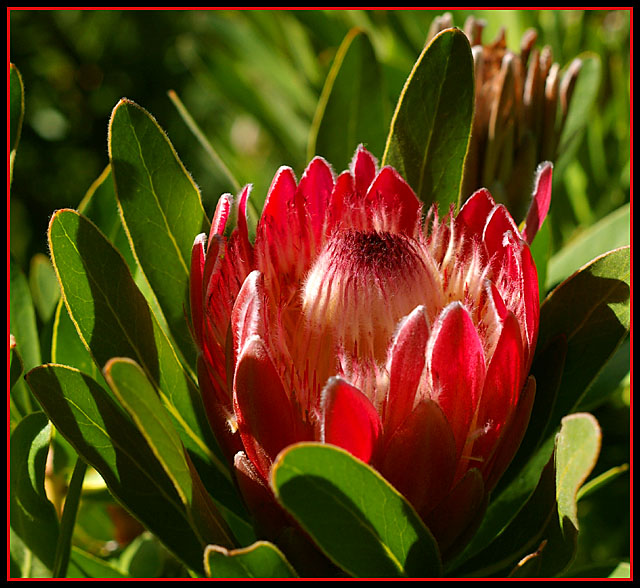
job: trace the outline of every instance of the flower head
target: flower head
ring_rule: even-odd
[[[537,336],[539,309],[537,274],[528,245],[545,217],[549,202],[551,165],[540,168],[533,205],[521,232],[504,206],[496,203],[486,189],[476,191],[455,216],[453,209],[443,216],[433,206],[424,217],[420,201],[392,167],[379,168],[374,156],[359,146],[349,169],[336,177],[325,159],[314,158],[298,183],[290,168],[280,168],[271,185],[253,244],[249,241],[245,213],[250,188],[245,188],[235,204],[238,212],[237,227],[225,237],[233,204],[230,195],[220,198],[210,234],[196,237],[192,254],[191,305],[194,335],[199,348],[199,379],[212,426],[235,468],[248,504],[263,514],[269,502],[269,470],[279,452],[290,444],[311,439],[340,446],[376,469],[410,501],[446,549],[472,525],[487,494],[513,456],[528,420],[535,386],[528,374]]]

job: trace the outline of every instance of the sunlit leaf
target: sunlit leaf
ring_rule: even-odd
[[[62,434],[84,460],[98,471],[107,484],[110,491],[144,526],[154,533],[188,565],[196,571],[202,567],[201,559],[198,555],[203,546],[197,537],[172,483],[148,446],[144,438],[122,410],[100,385],[79,371],[65,366],[46,365],[34,369],[26,376],[29,385],[58,431]]]
[[[601,439],[601,430],[595,418],[588,413],[575,413],[564,418],[559,432],[556,438],[555,457],[555,479],[557,510],[544,533],[547,544],[541,555],[539,573],[541,577],[552,577],[558,575],[570,565],[576,553],[579,528],[577,513],[577,496],[580,488],[591,472],[600,453]]]
[[[128,268],[120,255],[91,222],[75,211],[63,210],[55,213],[50,223],[49,234],[50,250],[67,309],[83,342],[100,368],[112,357],[130,357],[142,367],[149,378],[163,394],[163,399],[180,432],[182,441],[188,449],[201,456],[204,462],[220,467],[219,461],[210,448],[215,446],[206,418],[199,393],[193,381],[185,371],[168,339],[132,278]]]
[[[231,547],[234,542],[224,521],[206,492],[202,487],[202,483],[195,469],[190,466],[179,434],[174,425],[171,417],[157,392],[140,367],[133,360],[123,358],[110,360],[105,367],[105,375],[112,390],[134,421],[156,457],[173,483],[189,515],[194,526],[205,542],[217,542]]]
[[[188,282],[191,250],[195,236],[205,229],[207,223],[198,189],[181,162],[168,138],[151,115],[131,100],[121,100],[112,113],[109,130],[109,154],[118,203],[133,252],[159,303],[174,338],[187,361],[195,359],[195,350],[185,317],[185,311],[188,307]]]
[[[204,551],[206,577],[215,578],[294,578],[298,576],[283,554],[274,544],[264,541],[259,541],[247,547],[232,550],[216,545],[209,545]]]
[[[394,166],[408,182],[421,200],[428,205],[433,202],[438,202],[441,210],[447,210],[450,204],[459,204],[460,193],[464,161],[468,146],[474,107],[474,76],[473,61],[469,42],[465,34],[456,28],[440,32],[423,51],[416,63],[406,83],[396,107],[381,164]]]
[[[331,560],[351,575],[357,577],[435,577],[441,574],[438,548],[433,537],[407,501],[375,471],[343,450],[329,445],[307,443],[292,446],[281,453],[272,469],[272,485],[279,501],[288,510]]]

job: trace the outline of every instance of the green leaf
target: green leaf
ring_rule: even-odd
[[[74,448],[79,456],[99,472],[114,497],[122,504],[148,529],[155,534],[179,557],[194,570],[203,569],[200,555],[203,545],[197,538],[173,485],[139,431],[104,389],[88,376],[67,366],[43,365],[27,373],[27,382],[56,428]]]
[[[598,55],[591,53],[585,53],[577,57],[583,62],[576,81],[569,109],[557,150],[558,156],[555,167],[556,176],[560,177],[568,164],[573,161],[591,114],[599,90],[601,78],[601,61]]]
[[[630,230],[631,226],[630,205],[626,204],[614,211],[581,233],[566,245],[549,260],[548,275],[545,283],[547,287],[554,286],[571,275],[581,267],[604,252],[630,245]]]
[[[187,448],[216,469],[226,471],[210,448],[215,445],[204,411],[198,389],[181,364],[171,344],[135,283],[123,258],[89,220],[71,209],[54,212],[49,229],[49,241],[51,254],[67,309],[85,346],[89,349],[94,360],[101,369],[112,357],[128,357],[134,359],[143,369],[154,386],[162,392],[165,405],[179,428],[181,439]]]
[[[95,578],[99,579],[116,578],[123,578],[128,577],[108,562],[93,555],[73,545],[72,549],[67,578]]]
[[[462,554],[448,565],[448,574],[463,574],[479,575],[492,573],[509,564],[522,555],[529,544],[537,541],[555,504],[554,472],[550,462],[554,446],[554,438],[549,438],[532,457],[516,478],[492,497],[480,527]]]
[[[540,300],[543,300],[547,291],[547,275],[552,247],[551,234],[551,224],[548,219],[542,226],[533,242],[529,246],[537,269],[539,289]]]
[[[541,555],[539,573],[541,577],[550,577],[558,575],[570,565],[576,553],[578,533],[577,500],[578,491],[593,469],[599,455],[601,443],[601,430],[595,418],[587,413],[575,413],[564,418],[559,432],[556,437],[555,456],[555,475],[557,510],[545,532],[547,544]]]
[[[37,253],[32,258],[30,263],[29,282],[34,305],[40,318],[43,323],[47,323],[53,315],[60,298],[60,293],[55,273],[48,257],[41,253]]]
[[[630,563],[626,562],[620,562],[615,568],[608,576],[610,578],[631,578]]]
[[[589,387],[587,391],[578,404],[575,410],[582,411],[591,411],[605,402],[614,394],[622,392],[624,389],[629,387],[630,379],[631,355],[631,345],[630,338],[628,335]]]
[[[556,288],[541,305],[540,326],[537,349],[541,353],[558,336],[566,336],[567,348],[564,370],[556,403],[547,426],[547,432],[551,432],[559,424],[562,417],[570,412],[580,401],[591,383],[625,338],[630,327],[630,251],[628,247],[615,250],[598,257]]]
[[[11,257],[10,262],[10,326],[11,332],[15,337],[17,348],[27,370],[40,364],[41,360],[40,346],[37,327],[35,310],[28,281],[18,264]]]
[[[10,262],[9,301],[9,322],[10,332],[13,337],[13,345],[14,351],[20,358],[23,370],[27,371],[41,363],[41,352],[36,319],[36,315],[27,279],[17,263],[11,257]],[[11,391],[12,412],[19,418],[34,410],[34,401],[23,381],[18,376],[12,384]]]
[[[278,499],[329,558],[346,572],[355,577],[433,577],[441,575],[441,568],[438,547],[432,535],[406,500],[375,471],[343,450],[329,445],[310,443],[303,443],[291,447],[282,452],[272,467],[272,486]]]
[[[10,157],[10,178],[12,178],[13,165],[17,148],[19,143],[24,116],[24,89],[22,79],[19,71],[15,65],[10,63],[10,77],[9,81],[10,91],[10,135],[9,139]]]
[[[123,226],[117,203],[113,178],[110,165],[108,165],[96,179],[87,191],[77,209],[82,214],[93,222],[123,256],[135,278],[139,270],[132,253],[130,244]]]
[[[573,567],[563,573],[561,577],[572,578],[572,579],[579,578],[591,579],[596,578],[631,578],[630,571],[630,564],[626,562],[611,561],[613,562],[597,563],[589,565],[581,566],[577,569]]]
[[[151,115],[130,100],[121,100],[114,109],[109,126],[109,152],[118,203],[134,255],[158,300],[171,332],[185,358],[191,362],[195,357],[195,350],[184,312],[188,307],[188,291],[191,251],[195,237],[204,229],[207,222],[198,189],[181,162],[168,138]]]
[[[605,486],[621,475],[629,471],[629,464],[622,464],[622,465],[614,467],[599,475],[580,487],[577,496],[578,501],[589,495],[599,489]]]
[[[142,370],[134,361],[126,358],[117,358],[109,361],[105,368],[105,376],[113,392],[132,418],[159,462],[171,479],[191,518],[194,528],[197,529],[205,543],[214,541],[229,546],[234,544],[231,534],[224,520],[204,489],[195,468],[190,467],[180,436],[173,423],[172,419],[159,395]]]
[[[316,111],[310,132],[307,159],[310,160],[316,155],[324,156],[337,170],[347,169],[358,145],[362,143],[371,152],[379,158],[385,143],[385,128],[388,123],[387,105],[385,101],[386,91],[384,87],[381,68],[368,35],[360,29],[352,29],[346,36],[339,48],[326,80]]]
[[[597,421],[593,416],[587,413],[575,413],[563,418],[561,428],[556,440],[555,458],[556,470],[556,489],[559,515],[564,533],[571,532],[578,529],[577,506],[577,497],[579,489],[586,480],[595,465],[600,452],[601,440],[601,431]]]
[[[204,552],[206,576],[212,578],[293,578],[298,577],[296,573],[280,550],[274,545],[266,541],[258,541],[247,547],[238,549],[230,550],[217,545],[208,545]]]
[[[422,201],[427,205],[438,201],[441,210],[446,211],[451,203],[459,205],[460,193],[464,162],[469,142],[474,106],[474,65],[469,43],[465,34],[457,29],[448,29],[436,35],[419,57],[404,87],[391,123],[382,164],[394,166],[408,182]]]
[[[165,554],[161,546],[154,537],[147,533],[143,533],[135,538],[124,550],[119,559],[119,567],[127,572],[128,576],[134,578],[153,578],[160,577],[163,571],[164,563],[163,559]]]
[[[56,311],[54,318],[52,338],[51,357],[52,363],[64,365],[75,368],[88,375],[107,389],[107,385],[104,380],[100,368],[96,364],[88,348],[80,337],[65,305],[64,300],[60,299]]]
[[[53,505],[47,498],[44,486],[46,461],[51,437],[52,427],[43,412],[35,412],[26,416],[16,427],[10,436],[10,447],[9,496],[10,500],[11,558],[18,566],[22,577],[50,577],[53,569],[59,530],[57,514]]]

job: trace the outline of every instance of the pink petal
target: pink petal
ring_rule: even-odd
[[[231,209],[231,204],[232,198],[230,194],[223,194],[218,201],[210,229],[209,241],[211,241],[214,235],[223,235],[224,233]]]
[[[234,354],[238,355],[244,347],[249,338],[256,335],[261,336],[269,332],[265,308],[266,298],[262,274],[258,270],[254,270],[246,278],[236,298],[231,315],[230,331],[233,335],[234,341]]]
[[[304,197],[298,193],[295,178],[291,169],[283,166],[275,176],[270,189],[256,231],[255,250],[255,266],[263,272],[265,281],[274,292],[274,299],[279,300],[280,296],[286,297],[291,295],[290,288],[295,287],[308,269],[312,250],[311,229],[305,207]]]
[[[299,440],[297,421],[287,393],[268,353],[263,340],[256,336],[248,340],[239,357],[234,377],[234,407],[237,419],[238,429],[248,456],[266,480],[272,461],[283,448]]]
[[[308,165],[302,177],[298,186],[298,193],[297,197],[303,200],[311,224],[312,230],[316,243],[320,242],[324,227],[327,206],[334,187],[334,178],[332,169],[326,161],[322,157],[316,156]]]
[[[395,169],[386,165],[380,171],[371,184],[366,195],[366,204],[376,222],[375,230],[405,233],[413,235],[418,225],[421,207],[420,202],[411,188]]]
[[[526,217],[525,223],[522,235],[525,241],[530,244],[541,227],[547,215],[550,205],[552,189],[552,180],[553,164],[550,162],[544,162],[537,168],[536,175],[535,186],[532,201]]]
[[[503,248],[504,234],[510,231],[515,235],[519,235],[518,229],[510,214],[504,205],[500,204],[493,209],[488,218],[484,230],[483,237],[488,253],[490,257]]]
[[[327,211],[327,220],[326,231],[329,235],[335,227],[342,225],[351,226],[350,212],[353,207],[349,204],[354,200],[355,194],[354,178],[349,171],[343,171],[336,179]]]
[[[340,378],[332,376],[322,392],[320,409],[321,427],[321,441],[338,446],[346,450],[359,459],[367,463],[371,461],[375,453],[382,428],[377,411],[366,396],[356,388]]]
[[[490,213],[495,208],[496,204],[489,191],[485,188],[481,188],[472,194],[462,207],[459,212],[456,218],[458,222],[462,223],[473,233],[481,236]]]
[[[485,372],[484,354],[481,340],[467,311],[459,302],[453,302],[444,309],[434,328],[428,353],[428,369],[431,377],[432,397],[441,407],[454,433],[459,456],[465,444],[470,424],[476,408],[484,382]]]
[[[287,527],[290,523],[284,511],[277,502],[268,484],[269,480],[264,479],[244,452],[240,451],[232,458],[235,471],[235,478],[243,498],[247,504],[260,533],[273,537],[282,532],[283,528]]]
[[[419,306],[403,320],[398,330],[390,350],[389,385],[386,404],[384,410],[385,435],[390,435],[404,420],[412,410],[417,389],[426,361],[426,348],[430,330],[428,325],[424,306]]]
[[[500,293],[498,289],[494,283],[490,281],[490,296],[493,303],[494,308],[500,319],[503,319],[507,316],[508,310]]]
[[[375,177],[377,172],[377,162],[371,153],[364,148],[362,144],[357,148],[350,166],[350,170],[355,180],[355,188],[362,198],[366,195],[368,189]]]
[[[201,354],[199,353],[196,366],[200,391],[208,421],[219,445],[227,459],[232,459],[234,454],[242,448],[242,443],[239,435],[233,433],[229,425],[229,418],[232,418],[232,400],[231,395],[226,386],[226,382],[221,382],[219,377]]]
[[[203,233],[196,237],[192,249],[190,275],[190,308],[195,341],[201,349],[203,342],[202,336],[203,320],[203,299],[204,295],[203,286],[203,278],[205,263],[205,255],[206,235]]]
[[[293,207],[297,184],[294,174],[291,168],[286,166],[282,166],[275,175],[266,198],[261,218],[258,224],[259,228],[266,223],[275,223],[277,227],[282,223],[286,224],[287,215],[289,214],[289,209]]]
[[[510,312],[504,319],[501,334],[488,367],[478,413],[477,427],[485,432],[474,442],[472,453],[474,457],[484,460],[490,455],[517,402],[522,381],[523,355],[520,326],[514,314]]]
[[[388,481],[405,496],[418,512],[423,513],[427,512],[444,498],[450,489],[456,466],[456,446],[452,431],[439,406],[430,399],[423,399],[391,437],[385,447],[379,469]]]

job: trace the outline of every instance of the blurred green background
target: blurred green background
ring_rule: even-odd
[[[354,25],[368,31],[386,79],[389,120],[379,122],[386,129],[402,86],[424,44],[431,20],[441,11],[348,11],[191,10],[161,11],[109,10],[10,10],[10,59],[21,73],[25,91],[25,120],[14,166],[10,200],[10,244],[12,257],[27,275],[34,255],[46,253],[46,230],[51,213],[58,208],[75,207],[107,164],[107,129],[111,111],[121,97],[130,98],[152,113],[168,134],[182,160],[201,189],[205,209],[211,214],[219,195],[235,188],[188,128],[166,92],[173,89],[240,184],[253,183],[255,203],[259,211],[273,175],[280,165],[291,165],[299,177],[308,161],[307,144],[316,106],[333,59],[343,38]],[[551,45],[555,61],[564,66],[580,53],[588,50],[600,56],[602,77],[596,103],[573,160],[555,175],[551,214],[553,250],[557,251],[608,214],[630,201],[630,11],[575,10],[529,11],[476,10],[472,14],[487,21],[484,38],[487,43],[505,26],[508,46],[517,51],[523,31],[532,26],[539,31],[538,46]],[[580,502],[583,530],[576,567],[624,559],[629,557],[629,475],[624,474]],[[629,379],[617,384],[608,402],[593,409],[603,428],[603,453],[594,475],[629,461]],[[462,28],[469,11],[453,11],[454,24]]]

